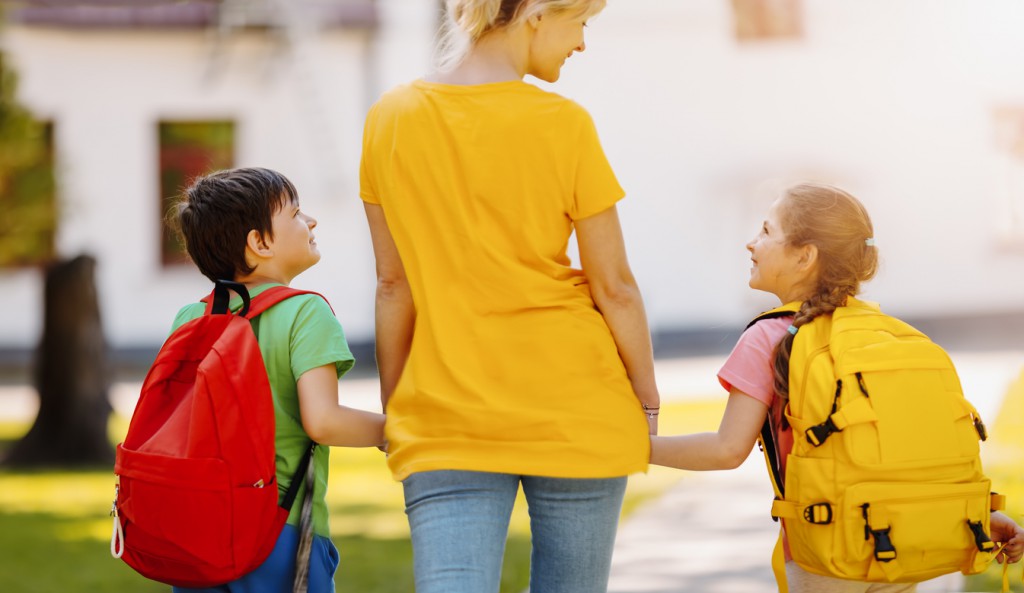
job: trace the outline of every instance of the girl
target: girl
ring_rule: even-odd
[[[526,74],[554,83],[567,57],[584,50],[584,24],[604,8],[605,0],[447,0],[448,27],[439,72],[386,93],[367,115],[360,183],[377,263],[377,350],[391,471],[403,484],[414,553],[414,571],[417,593],[492,593],[497,591],[511,508],[521,485],[530,509],[533,552],[529,588],[535,593],[591,593],[606,590],[613,542],[627,475],[646,469],[660,398],[654,381],[652,348],[642,300],[627,261],[615,205],[624,195],[606,159],[590,116],[576,103],[522,81]],[[565,249],[575,229],[583,269],[572,269]]]
[[[829,314],[859,292],[860,284],[873,278],[879,264],[869,215],[857,199],[836,187],[803,183],[789,189],[770,208],[759,234],[745,246],[751,253],[750,287],[774,294],[783,303],[803,301],[796,315],[761,320],[744,332],[719,373],[719,381],[730,393],[723,419],[717,432],[666,437],[652,437],[652,463],[687,470],[734,469],[748,457],[767,416],[779,451],[781,475],[785,475],[785,462],[793,444],[793,431],[782,421],[788,393],[789,358],[795,334],[789,327],[798,329],[820,315]],[[786,545],[786,574],[790,592],[846,592],[898,593],[915,591],[916,584],[881,584],[843,580],[809,573],[792,561]],[[993,512],[991,524],[993,540],[1008,543],[1000,560],[1018,561],[1024,551],[1024,531],[1005,515]]]

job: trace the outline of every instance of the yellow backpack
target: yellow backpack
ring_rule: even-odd
[[[983,571],[995,557],[995,547],[990,538],[990,510],[1002,509],[1004,497],[990,492],[991,484],[982,472],[978,444],[988,436],[976,409],[964,398],[957,373],[947,353],[923,334],[902,321],[882,313],[876,305],[850,298],[846,305],[799,328],[790,359],[789,400],[785,413],[794,435],[794,447],[788,457],[785,481],[780,480],[772,432],[766,423],[760,440],[775,488],[772,517],[783,519],[792,557],[803,569],[816,574],[869,582],[918,582],[956,571],[971,575]],[[787,592],[780,536],[773,562],[781,592]],[[801,304],[796,301],[763,314],[753,321],[794,314]]]

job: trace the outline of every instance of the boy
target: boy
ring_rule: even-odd
[[[324,499],[327,485],[329,446],[377,447],[383,443],[384,416],[338,405],[338,380],[354,363],[343,332],[329,305],[317,295],[304,294],[289,298],[257,316],[257,336],[274,399],[276,467],[278,494],[283,497],[310,441],[326,446],[316,447],[312,462],[315,469],[312,511],[313,538],[307,590],[318,593],[334,591],[333,576],[338,564],[338,553],[329,536],[327,508]],[[204,275],[212,280],[231,279],[246,286],[253,297],[272,286],[289,284],[293,278],[321,259],[312,233],[318,222],[300,210],[296,189],[284,176],[267,168],[243,168],[215,172],[192,183],[174,211],[190,257]],[[271,555],[259,568],[235,581],[208,589],[173,588],[175,592],[261,593],[291,591],[295,572],[302,490]],[[197,302],[183,307],[175,318],[172,331],[203,314],[205,305]],[[233,310],[241,309],[241,298],[234,296],[229,307]]]

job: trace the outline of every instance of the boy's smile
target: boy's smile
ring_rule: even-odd
[[[312,231],[317,225],[316,219],[302,212],[297,204],[286,200],[272,218],[272,238],[268,238],[267,245],[273,252],[272,259],[273,266],[290,280],[319,261],[321,257]]]

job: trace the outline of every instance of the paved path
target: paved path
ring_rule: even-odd
[[[760,453],[755,451],[739,469],[719,472],[687,472],[678,484],[661,497],[635,512],[620,528],[616,543],[609,593],[769,593],[777,590],[771,566],[771,555],[778,533],[778,526],[768,515],[773,494]],[[951,575],[919,586],[918,593],[948,593],[962,591],[961,575]]]

